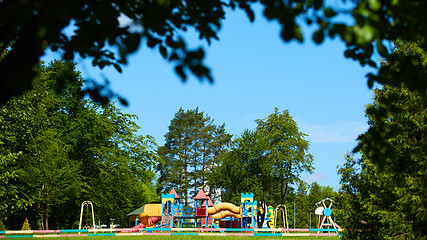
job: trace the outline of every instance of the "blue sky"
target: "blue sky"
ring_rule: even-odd
[[[184,84],[173,71],[173,65],[166,63],[157,51],[144,46],[135,54],[130,57],[129,62],[120,75],[113,69],[100,70],[93,68],[89,60],[77,60],[79,69],[85,78],[109,78],[113,90],[126,98],[129,103],[129,107],[124,108],[124,112],[138,115],[137,123],[141,126],[140,134],[152,135],[160,146],[164,143],[164,136],[172,119],[179,108],[190,109],[198,108],[214,119],[216,124],[225,123],[227,132],[238,136],[246,129],[255,129],[255,119],[264,118],[273,113],[275,106],[281,110],[288,109],[302,132],[306,133],[310,142],[310,152],[314,157],[314,175],[302,174],[303,179],[309,183],[315,181],[324,186],[328,185],[337,190],[339,186],[339,178],[336,167],[344,163],[344,154],[355,147],[357,136],[368,128],[364,114],[365,104],[371,103],[372,91],[367,86],[365,74],[373,69],[363,68],[357,63],[344,57],[344,44],[339,41],[329,40],[320,45],[315,45],[310,39],[310,35],[306,35],[306,41],[302,44],[294,42],[284,43],[279,36],[279,25],[266,21],[260,14],[252,24],[241,10],[228,14],[219,35],[220,41],[214,41],[207,49],[206,63],[211,69],[215,80],[213,84],[190,77]],[[199,46],[199,42],[188,39],[193,46]]]

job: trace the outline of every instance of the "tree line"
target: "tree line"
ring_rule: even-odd
[[[358,145],[354,151],[360,153],[361,157],[356,157],[352,154],[346,154],[344,165],[338,170],[341,177],[341,187],[338,201],[347,208],[341,208],[340,213],[347,229],[344,233],[345,239],[427,239],[427,192],[426,188],[427,178],[427,140],[426,136],[427,118],[427,102],[424,97],[425,92],[412,91],[406,82],[396,85],[386,84],[380,88],[374,90],[373,102],[366,107],[366,114],[368,118],[369,129],[358,137]],[[419,67],[413,70],[415,75],[422,75],[426,84],[427,52],[420,46],[426,42],[421,38],[414,42],[398,40],[395,44],[391,57],[383,60],[383,81],[398,76],[402,78],[412,78],[411,74],[401,75],[407,70],[401,70],[395,62],[410,60]]]
[[[210,117],[197,109],[184,111],[183,109],[179,109],[171,123],[165,136],[166,144],[158,149],[164,161],[157,166],[160,175],[158,188],[159,192],[167,192],[176,187],[178,193],[183,193],[185,204],[188,204],[188,197],[194,196],[200,187],[209,191],[214,199],[239,203],[241,192],[252,192],[256,195],[258,200],[264,200],[271,199],[276,205],[284,200],[292,185],[301,182],[300,173],[306,171],[311,173],[313,158],[308,152],[309,142],[304,139],[305,135],[299,131],[296,123],[287,111],[281,112],[277,109],[265,119],[255,120],[258,124],[256,130],[247,130],[239,137],[234,138],[225,131],[225,124],[218,126],[213,123]]]
[[[142,136],[137,133],[138,127],[134,121],[136,116],[123,113],[111,103],[103,106],[81,97],[80,91],[84,81],[76,70],[73,62],[55,61],[48,64],[41,64],[37,66],[38,76],[34,83],[33,89],[18,97],[12,99],[0,109],[0,156],[1,162],[0,217],[10,229],[20,229],[24,218],[28,218],[33,228],[46,229],[77,228],[81,201],[91,200],[96,207],[95,215],[102,222],[109,223],[111,218],[121,223],[127,223],[126,214],[144,203],[150,202],[155,196],[153,182],[155,178],[153,165],[158,162],[157,149],[154,139],[149,136]],[[58,79],[67,86],[58,92]]]

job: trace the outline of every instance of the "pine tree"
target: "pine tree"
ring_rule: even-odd
[[[187,110],[180,108],[171,121],[168,132],[165,136],[166,144],[159,148],[159,153],[163,158],[164,162],[158,165],[157,169],[160,175],[158,188],[158,192],[167,192],[174,186],[178,194],[183,194],[185,204],[188,204],[188,197],[195,193],[198,187],[204,187],[205,191],[209,186],[206,176],[217,164],[216,162],[219,155],[225,151],[232,136],[225,132],[224,124],[220,126],[214,125],[213,120],[207,115],[197,109]]]
[[[24,222],[21,230],[23,231],[26,230],[31,230],[27,217]]]

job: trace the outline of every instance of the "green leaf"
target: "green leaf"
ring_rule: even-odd
[[[347,49],[346,51],[345,49],[344,56],[347,58],[353,58],[354,56],[354,51],[349,49]]]
[[[122,69],[119,64],[113,63],[114,68],[120,73],[122,73]]]
[[[367,82],[369,88],[372,89],[374,83],[374,79],[373,78],[369,78]]]
[[[380,40],[376,40],[376,44],[378,51],[381,56],[385,58],[386,57],[388,56],[388,52],[386,48],[385,48],[383,44]]]
[[[356,25],[354,28],[354,33],[356,34],[357,40],[359,44],[366,44],[371,42],[374,38],[375,32],[375,28],[369,25],[365,25],[361,26],[360,25]]]
[[[379,11],[381,8],[381,1],[379,0],[368,0],[368,3],[372,10],[375,11]]]
[[[168,56],[166,48],[163,46],[159,46],[159,50],[161,54],[164,59],[167,59]]]
[[[179,65],[175,67],[175,72],[180,76],[181,80],[185,82],[187,77],[186,74],[185,74],[182,66]]]
[[[325,8],[324,11],[325,16],[328,17],[333,17],[337,15],[337,14],[333,9],[329,8]]]
[[[128,106],[128,103],[126,99],[120,97],[118,98],[120,102],[123,106]]]
[[[323,5],[323,0],[314,0],[314,5],[313,5],[315,10],[319,10]]]
[[[141,37],[140,35],[136,33],[128,34],[124,41],[125,46],[128,53],[132,53],[136,51],[140,45]]]
[[[151,36],[149,36],[147,42],[147,46],[151,48],[154,48],[156,45],[161,43],[161,40]]]
[[[315,33],[314,31],[313,38],[314,42],[318,44],[322,43],[324,39],[324,33],[323,29],[321,29],[317,30]]]
[[[366,63],[368,63],[368,65],[374,68],[377,68],[377,65],[374,61],[370,60]]]

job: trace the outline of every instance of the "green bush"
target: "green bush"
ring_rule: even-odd
[[[0,220],[0,231],[6,231],[6,228],[2,220]]]

